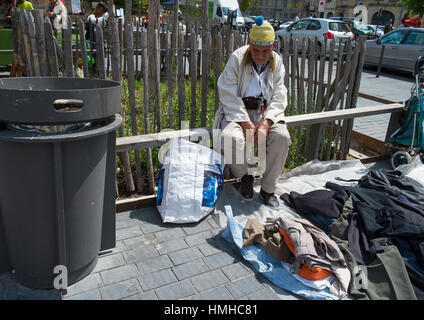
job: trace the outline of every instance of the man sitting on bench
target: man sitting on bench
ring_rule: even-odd
[[[282,171],[287,155],[290,143],[290,137],[284,119],[284,111],[287,105],[287,90],[284,84],[285,69],[279,54],[273,51],[276,45],[274,30],[272,26],[260,16],[256,18],[249,35],[249,44],[234,51],[231,55],[218,81],[218,85],[220,104],[214,119],[214,127],[222,130],[224,157],[228,153],[232,155],[231,166],[231,171],[234,176],[241,179],[240,195],[244,200],[252,200],[254,196],[253,186],[254,180],[254,170],[248,166],[245,155],[250,140],[245,137],[251,133],[254,137],[254,144],[258,146],[258,136],[263,135],[266,142],[266,158],[261,184],[260,197],[265,204],[272,208],[279,208],[279,202],[274,193],[276,188],[276,182]],[[235,160],[242,155],[243,162]],[[233,141],[229,145],[226,141]]]

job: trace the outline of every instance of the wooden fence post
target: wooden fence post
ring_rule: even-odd
[[[46,17],[44,20],[44,29],[46,45],[47,57],[49,65],[50,73],[50,75],[54,77],[58,77],[59,75],[59,71],[57,55],[53,32],[52,27],[50,20]]]
[[[336,70],[335,79],[333,82],[336,86],[336,90],[339,90],[342,66],[343,62],[342,56],[344,51],[348,46],[348,44],[340,44],[338,49],[337,58]],[[335,124],[336,126],[336,121],[332,121],[330,124],[329,133],[329,137],[327,145],[327,149],[326,154],[324,160],[330,160],[330,156],[334,138],[336,137],[334,130]],[[335,109],[337,105],[329,104],[329,99],[331,92],[331,88],[332,86],[330,77],[327,80],[327,84],[325,101],[325,105],[329,107],[327,110],[331,111]],[[330,50],[334,50],[334,41],[332,41]],[[336,91],[334,91],[334,95],[336,95]]]
[[[305,77],[306,52],[306,43],[305,39],[302,40],[301,55],[300,71],[299,80],[299,85],[297,89],[297,114],[301,114],[305,113],[304,103]],[[297,137],[297,144],[295,158],[297,159],[301,153],[300,148],[301,148],[302,126],[296,127]],[[310,70],[308,67],[308,78]],[[309,56],[307,61],[310,61],[310,56]],[[309,53],[310,54],[310,50]]]
[[[82,64],[83,70],[84,78],[88,78],[90,75],[88,67],[88,63],[85,34],[85,26],[84,22],[81,17],[78,22],[79,28],[80,39],[81,53]]]
[[[154,34],[155,39],[154,44],[154,54],[155,60],[154,58],[156,74],[155,75],[155,83],[156,103],[157,125],[157,132],[160,132],[162,129],[162,113],[161,106],[160,83],[160,59],[161,55],[160,48],[160,42],[159,44],[160,39],[159,36],[160,34],[158,29],[155,29]]]
[[[133,29],[132,25],[131,16],[132,0],[125,0],[125,18],[124,22],[125,32],[126,55],[128,84],[128,94],[129,104],[131,116],[131,132],[133,136],[138,135],[137,116],[136,110],[135,91],[135,81],[134,64]],[[143,184],[141,166],[140,156],[138,150],[134,150],[135,161],[136,167],[136,181],[137,191],[142,194],[143,191]]]
[[[114,18],[109,19],[109,37],[112,54],[112,79],[121,83],[121,53],[120,40],[117,20]],[[135,188],[128,152],[123,152],[118,154],[124,168],[124,179],[126,187],[129,192],[134,192]],[[125,135],[123,127],[125,124],[125,118],[123,113],[123,123],[118,129],[119,136],[124,137]]]
[[[352,70],[353,76],[353,86],[351,94],[349,108],[355,108],[356,106],[359,90],[361,80],[362,70],[364,62],[365,50],[365,43],[366,41],[365,36],[360,36],[357,44],[358,50],[356,54],[355,64],[355,68],[356,69]],[[354,119],[349,119],[347,122],[345,143],[344,150],[344,160],[348,156],[351,139]]]
[[[136,18],[136,26],[135,45],[135,77],[138,81],[139,79],[139,40],[139,35],[140,29],[139,20],[140,19]]]
[[[23,56],[26,69],[26,76],[34,76],[33,61],[33,57],[31,54],[31,45],[29,36],[28,31],[28,24],[26,12],[25,10],[22,10],[19,17],[22,36],[22,42]]]
[[[72,54],[72,23],[69,16],[68,18],[67,16],[68,22],[67,20],[67,25],[66,27],[62,29],[62,33],[63,37],[62,42],[62,46],[64,55],[65,73],[66,77],[74,77],[74,72]]]
[[[105,57],[104,44],[103,29],[101,25],[101,23],[99,23],[96,28],[96,63],[98,74],[100,79],[106,79]]]
[[[169,123],[168,128],[173,129],[175,125],[174,118],[173,105],[173,94],[174,82],[175,78],[173,75],[173,51],[171,47],[171,34],[168,30],[166,33],[165,46],[167,54],[166,59],[167,80],[168,88],[168,111]]]
[[[178,72],[177,76],[178,80],[178,99],[179,119],[178,128],[182,130],[182,121],[185,121],[185,93],[184,76],[185,72],[184,67],[184,40],[183,33],[180,31],[178,38],[179,39],[178,52]]]
[[[191,41],[190,42],[190,64],[191,86],[191,115],[190,128],[196,128],[197,104],[196,94],[197,74],[197,38],[194,27],[193,29],[192,27],[190,37]]]
[[[141,36],[142,58],[142,73],[144,88],[143,87],[144,99],[144,122],[145,134],[150,134],[149,111],[149,90],[148,86],[149,81],[148,76],[148,50],[147,31],[142,31]],[[154,181],[153,168],[152,155],[151,148],[146,148],[146,160],[148,180],[148,190],[149,194],[154,194]]]
[[[346,96],[345,105],[345,109],[348,109],[352,107],[352,96],[355,83],[356,70],[359,59],[359,46],[356,44],[353,54],[351,67],[349,72],[349,76],[348,91]],[[342,129],[341,152],[341,159],[345,159],[349,151],[345,149],[348,147],[348,131],[350,127],[350,120],[344,120],[343,123]]]
[[[206,127],[207,107],[208,86],[209,80],[209,56],[211,40],[211,36],[209,32],[205,33],[206,37],[204,42],[202,45],[202,51],[203,49],[202,56],[202,89],[201,100],[202,98],[201,107],[201,127]]]
[[[33,72],[34,72],[33,76],[41,76],[39,61],[38,54],[38,49],[37,45],[36,32],[35,28],[34,19],[31,13],[31,11],[27,11],[26,13],[28,26],[28,31],[31,48],[32,61],[33,65]]]
[[[42,10],[33,10],[31,12],[34,18],[34,22],[36,29],[36,39],[38,55],[40,74],[42,76],[49,76],[49,69],[46,52],[46,48],[44,36],[43,12]]]
[[[218,80],[221,73],[222,57],[222,36],[220,32],[219,32],[216,37],[216,59],[215,80],[215,108],[214,106],[215,112],[216,112],[219,106],[219,101]]]
[[[12,16],[12,23],[13,45],[14,49],[13,58],[13,62],[10,74],[12,78],[13,77],[21,77],[23,73],[25,66],[22,56],[23,56],[22,42],[21,37],[22,39],[21,29],[19,21],[19,8],[12,8],[11,14]]]

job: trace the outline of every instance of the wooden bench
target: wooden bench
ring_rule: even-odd
[[[319,145],[321,128],[325,123],[331,122],[337,120],[353,119],[353,118],[390,113],[391,117],[386,134],[386,139],[398,126],[399,117],[404,107],[402,103],[391,103],[381,105],[349,109],[322,112],[298,115],[288,116],[285,119],[288,127],[306,126],[311,125],[313,132],[316,130],[314,137],[316,142],[316,147],[307,158],[312,159],[317,158]],[[193,141],[197,141],[201,137],[206,135],[210,136],[212,132],[212,127],[171,131],[165,131],[158,133],[117,138],[116,143],[116,151],[120,152],[143,149],[147,148],[160,147],[172,138],[188,138]],[[116,212],[121,212],[147,206],[155,206],[156,195],[151,195],[132,199],[118,200],[116,203]]]

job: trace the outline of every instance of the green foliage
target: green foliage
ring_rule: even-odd
[[[402,7],[406,9],[409,12],[413,14],[415,14],[421,17],[424,15],[424,1],[422,0],[402,0],[398,2],[397,5]]]
[[[244,12],[244,11],[248,9],[251,5],[251,3],[255,0],[240,0],[239,2],[240,10],[241,10],[243,14]]]
[[[141,13],[141,14],[145,15],[148,7],[148,0],[133,0],[132,5],[133,10],[131,11],[135,14],[138,13],[138,7],[140,3]],[[125,0],[114,0],[114,3],[117,8],[125,8]]]
[[[201,18],[202,16],[202,9],[201,4],[202,6],[202,0],[186,0],[183,5],[182,4],[179,8],[182,12],[185,17],[196,18]]]
[[[253,15],[259,15],[261,12],[259,0],[249,0],[249,7]]]

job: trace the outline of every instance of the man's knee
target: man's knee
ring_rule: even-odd
[[[285,124],[275,123],[271,128],[269,134],[269,138],[268,142],[271,143],[277,143],[283,146],[289,147],[291,143],[291,140],[290,135]]]
[[[235,146],[237,149],[241,149],[244,147],[245,141],[244,135],[242,130],[233,124],[226,126],[222,132],[222,142],[224,145],[230,145],[229,147],[231,148]]]

